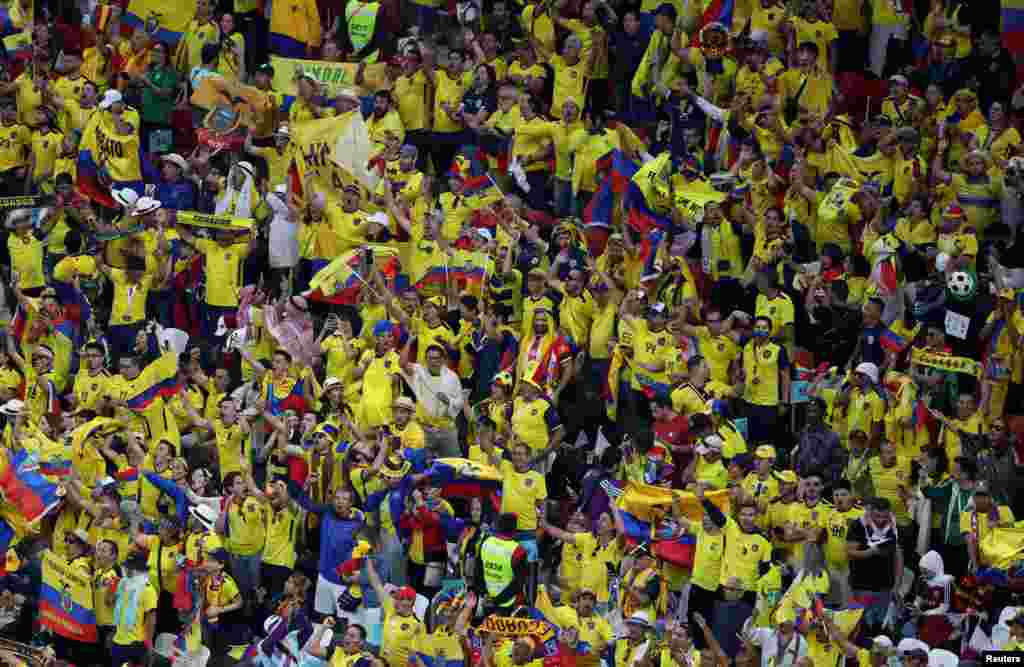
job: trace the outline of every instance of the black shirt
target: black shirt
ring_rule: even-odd
[[[892,589],[895,583],[895,555],[898,547],[896,537],[895,526],[890,526],[886,531],[889,535],[890,539],[882,544],[878,545],[882,550],[880,554],[864,559],[856,559],[850,558],[850,583],[853,590],[859,590],[877,592],[888,591]],[[853,544],[862,549],[867,548],[868,544],[867,533],[861,519],[854,519],[850,523],[847,539],[848,545]]]

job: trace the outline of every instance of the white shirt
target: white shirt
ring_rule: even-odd
[[[292,218],[291,213],[284,199],[275,193],[270,193],[265,200],[273,213],[268,232],[268,253],[269,265],[273,268],[291,268],[297,265],[299,260],[299,252],[297,235],[298,226]]]
[[[758,628],[753,631],[752,643],[761,648],[762,659],[761,663],[762,667],[793,667],[798,659],[807,655],[807,641],[798,632],[794,632],[788,644],[781,646],[777,630],[768,628]]]
[[[417,399],[419,406],[427,416],[437,419],[454,419],[462,410],[464,401],[461,383],[459,377],[446,366],[442,366],[438,375],[432,375],[425,365],[418,364],[412,364],[412,389]],[[447,405],[437,397],[441,395],[447,396]]]

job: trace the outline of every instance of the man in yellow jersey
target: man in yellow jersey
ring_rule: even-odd
[[[988,482],[980,479],[974,487],[974,509],[960,512],[960,531],[967,544],[971,572],[975,572],[979,569],[996,566],[982,553],[981,546],[987,537],[997,528],[1011,528],[1014,524],[1014,516],[1009,506],[998,505],[992,496]]]
[[[538,459],[524,443],[515,443],[508,448],[509,460],[500,461],[497,466],[503,475],[502,512],[514,515],[517,520],[517,530],[521,532],[518,537],[531,556],[530,561],[536,561],[536,547],[535,534],[538,522],[538,509],[547,501],[548,493],[545,477],[531,467]]]
[[[464,55],[462,51],[454,49],[448,51],[445,67],[435,66],[433,49],[421,48],[424,60],[423,71],[434,91],[433,130],[431,137],[431,156],[436,174],[447,174],[463,139],[461,115],[462,111],[462,98],[467,88],[467,82],[464,76]]]
[[[834,485],[832,490],[833,508],[829,514],[824,528],[826,532],[824,551],[830,576],[830,598],[838,603],[840,607],[845,608],[850,598],[849,575],[849,560],[846,548],[848,530],[850,522],[862,516],[864,509],[855,506],[855,500],[849,480],[841,479]]]
[[[750,441],[756,444],[774,441],[777,435],[776,431],[780,416],[788,406],[790,398],[790,371],[788,358],[785,348],[770,339],[773,322],[768,316],[760,316],[755,319],[752,339],[744,346],[742,354],[745,381],[743,397],[747,410]]]
[[[249,473],[232,472],[225,476],[223,486],[227,494],[225,505],[217,522],[217,532],[225,538],[225,546],[230,556],[231,570],[240,591],[249,603],[260,583],[260,573],[263,551],[266,543],[267,523],[267,509],[254,493]]]
[[[564,433],[564,428],[560,420],[558,410],[537,382],[531,377],[525,377],[520,380],[519,396],[514,400],[511,421],[509,425],[515,438],[530,448],[532,456],[539,456],[556,450],[561,443]]]
[[[88,342],[82,349],[81,358],[84,363],[80,365],[79,371],[75,378],[71,395],[77,410],[90,410],[99,413],[104,405],[108,397],[108,384],[110,376],[105,369],[105,350],[101,344],[94,342]]]
[[[647,309],[645,318],[637,317],[622,317],[633,324],[632,365],[634,370],[631,382],[629,417],[635,425],[648,422],[650,418],[649,404],[652,399],[668,395],[670,386],[668,376],[669,366],[677,352],[674,336],[666,329],[670,314],[667,306],[663,303],[656,303]]]
[[[949,461],[953,461],[962,455],[974,456],[977,444],[969,451],[965,451],[965,440],[972,438],[977,442],[986,430],[983,415],[979,409],[974,394],[962,393],[957,397],[956,408],[956,418],[950,418],[935,410],[931,411],[932,416],[936,418],[942,426],[942,440],[939,444],[944,447]]]
[[[31,141],[31,133],[28,126],[18,123],[18,113],[17,106],[13,98],[2,98],[0,102],[0,196],[15,196],[25,193],[25,179]]]
[[[803,563],[804,551],[803,546],[807,543],[819,543],[823,537],[822,532],[827,525],[832,509],[822,498],[823,483],[820,476],[813,474],[801,480],[803,492],[802,500],[791,505],[788,515],[788,520],[783,532],[785,541],[793,545],[793,562],[798,564]]]
[[[703,508],[713,523],[725,531],[725,546],[719,581],[720,585],[724,585],[732,579],[736,579],[746,598],[753,601],[758,579],[769,571],[771,564],[771,544],[758,529],[756,524],[757,508],[753,503],[743,503],[738,508],[737,518],[726,517],[719,508],[703,497],[703,488],[698,486],[697,494],[702,503]]]
[[[385,320],[376,323],[373,328],[374,340],[374,348],[365,351],[353,373],[353,380],[362,381],[363,389],[361,401],[356,411],[360,428],[366,429],[391,423],[394,398],[401,394],[400,359],[394,348],[394,332],[392,322]]]
[[[250,251],[253,241],[249,231],[219,230],[216,234],[215,240],[197,238],[184,225],[179,225],[178,231],[182,240],[195,248],[205,259],[206,282],[205,297],[203,305],[202,334],[206,340],[216,340],[218,318],[233,313],[238,309],[238,295],[242,285],[242,272],[244,262]]]

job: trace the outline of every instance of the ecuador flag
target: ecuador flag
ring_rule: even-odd
[[[95,643],[98,637],[94,604],[94,595],[92,579],[88,574],[72,566],[64,559],[48,549],[43,555],[42,580],[39,605],[41,624],[63,637],[80,642]]]

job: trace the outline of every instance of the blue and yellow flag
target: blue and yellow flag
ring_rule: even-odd
[[[160,41],[175,43],[179,40],[193,18],[195,14],[195,3],[183,2],[167,2],[159,0],[130,0],[127,10],[122,21],[136,30],[144,30]]]
[[[41,612],[40,619],[41,624],[61,636],[76,641],[90,643],[98,642],[95,610],[93,605],[94,595],[92,579],[87,574],[73,567],[63,558],[48,549],[43,555],[42,582],[39,607]]]
[[[637,521],[649,524],[669,515],[674,501],[679,500],[684,518],[698,523],[702,518],[704,511],[695,493],[638,483],[628,483],[617,502],[618,507]],[[729,499],[727,490],[705,492],[705,498],[710,501],[726,515],[729,511]]]
[[[475,462],[467,458],[436,458],[427,472],[432,484],[440,488],[444,497],[482,497],[500,489],[502,485],[502,478],[500,472],[492,466]]]

